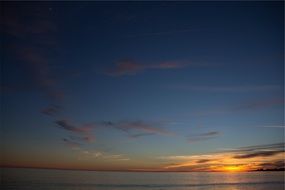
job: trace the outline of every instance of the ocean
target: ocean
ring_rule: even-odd
[[[23,169],[1,168],[1,189],[4,190],[153,190],[206,190],[210,189],[219,190],[284,190],[284,172],[245,172],[241,173],[203,172],[172,172],[168,173],[156,172],[107,172],[85,171],[58,170],[36,169]]]

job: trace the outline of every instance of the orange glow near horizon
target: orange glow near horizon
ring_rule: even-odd
[[[178,156],[169,156],[169,164],[163,168],[167,171],[192,171],[227,172],[243,172],[254,171],[265,168],[278,167],[273,165],[277,163],[282,163],[285,155],[284,152],[280,152],[280,153],[273,155],[265,157],[259,156],[247,158],[242,158],[244,159],[237,158],[235,153],[218,153],[202,155]],[[176,163],[172,163],[176,161]]]

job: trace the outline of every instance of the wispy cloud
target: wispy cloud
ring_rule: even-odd
[[[207,158],[213,156],[210,154],[205,154],[203,155],[178,155],[166,156],[162,156],[158,157],[158,159],[167,160],[187,160],[196,159],[203,158]]]
[[[44,50],[41,50],[38,48],[30,46],[24,46],[22,47],[17,47],[16,51],[18,59],[20,59],[27,69],[27,70],[32,78],[33,77],[34,81],[38,87],[45,95],[53,100],[57,101],[63,99],[64,95],[64,94],[61,90],[57,88],[57,83],[58,83],[54,76],[53,76],[49,65],[49,61],[45,54]]]
[[[67,120],[57,120],[55,122],[59,128],[61,128],[67,131],[69,131],[80,136],[70,136],[70,139],[73,141],[79,142],[78,141],[86,143],[90,143],[95,141],[95,136],[93,135],[91,129],[92,131],[93,126],[87,125],[80,127],[79,127],[75,124],[74,124]]]
[[[171,61],[167,62],[163,62],[155,64],[142,64],[137,62],[137,61],[129,59],[123,59],[125,60],[121,60],[115,63],[115,67],[107,71],[106,74],[112,76],[113,76],[134,75],[140,72],[151,69],[156,69],[160,70],[169,69],[178,69],[183,68],[190,65],[184,62]]]
[[[209,131],[211,132],[202,133],[193,135],[189,135],[187,139],[189,143],[190,142],[191,143],[199,141],[208,140],[219,136],[220,135],[222,134],[218,131]]]
[[[27,39],[31,39],[35,40],[29,43],[34,43],[40,45],[45,45],[45,46],[49,45],[54,46],[55,44],[54,35],[57,31],[57,27],[55,23],[54,23],[49,15],[50,13],[45,9],[41,9],[37,11],[31,7],[25,7],[25,10],[30,9],[29,11],[25,11],[26,16],[33,18],[28,20],[22,18],[19,14],[16,13],[12,6],[6,6],[3,10],[3,29],[4,33],[15,37],[19,40],[25,41],[25,43]]]
[[[132,75],[133,75],[139,72],[144,70],[145,69],[143,65],[139,64],[136,62],[135,61],[126,59],[127,60],[122,60],[115,63],[115,68],[111,69],[105,73],[112,76]]]
[[[260,157],[267,157],[271,156],[284,152],[284,143],[277,143],[273,144],[261,145],[254,146],[242,147],[231,151],[231,152],[235,152],[238,154],[234,156],[234,158],[239,159],[251,158]]]
[[[259,167],[262,168],[269,169],[284,168],[285,166],[285,161],[283,160],[277,160],[277,161],[262,163],[259,164]]]
[[[112,154],[100,151],[96,151],[83,150],[80,154],[80,159],[86,160],[87,159],[100,159],[106,161],[128,161],[131,159],[126,156],[127,155],[119,154]]]
[[[269,125],[267,126],[260,126],[263,128],[277,128],[284,129],[285,127],[284,125]]]
[[[107,121],[109,122],[102,122],[103,126],[110,127],[123,131],[130,135],[134,135],[134,137],[144,136],[146,134],[131,134],[132,131],[142,131],[149,134],[169,135],[173,135],[173,133],[169,131],[159,127],[155,126],[155,124],[146,123],[142,121],[127,121],[117,122],[113,122]],[[159,125],[158,123],[157,125]]]
[[[133,37],[131,38],[140,37],[144,37],[159,36],[166,35],[181,34],[195,31],[199,31],[197,29],[189,28],[185,28],[183,29],[177,29],[164,31],[160,31],[154,32],[144,33],[129,35],[126,37]]]
[[[224,86],[206,85],[172,85],[171,88],[186,90],[194,91],[198,92],[217,93],[234,93],[253,92],[271,91],[274,90],[282,90],[282,86],[276,85],[251,85],[233,86],[235,85],[229,86]]]
[[[24,69],[21,69],[26,72],[26,76],[32,79],[28,87],[38,91],[48,100],[50,105],[42,109],[41,113],[53,117],[57,117],[62,108],[62,101],[64,97],[64,92],[59,86],[59,81],[55,74],[56,74],[54,67],[51,66],[52,60],[57,54],[59,49],[59,45],[57,38],[58,27],[49,9],[45,6],[25,6],[23,11],[21,7],[6,6],[3,15],[3,33],[13,40],[8,40],[6,46],[9,53],[14,56]],[[78,148],[85,143],[89,143],[94,141],[95,137],[91,132],[91,128],[86,126],[80,127],[66,120],[57,120],[55,122],[59,128],[69,131],[78,136],[77,138],[64,138],[63,141],[66,145],[72,148]],[[15,11],[22,12],[19,14]],[[29,17],[31,19],[25,19]]]
[[[83,133],[90,132],[91,128],[85,127],[77,127],[69,121],[67,120],[59,120],[55,122],[59,127],[64,129],[70,131],[77,133]]]
[[[63,141],[65,144],[66,145],[71,148],[74,149],[79,149],[81,145],[80,143],[70,140],[71,139],[64,138]]]
[[[86,151],[82,151],[82,154],[87,155],[90,157],[97,158],[102,157],[103,156],[103,152],[97,151],[88,151],[84,150]]]
[[[93,135],[92,130],[92,129],[100,127],[116,129],[122,131],[126,133],[127,137],[134,139],[152,135],[156,135],[171,136],[176,134],[160,127],[161,124],[158,123],[156,124],[147,123],[142,121],[128,121],[114,122],[108,121],[97,123],[93,123],[82,125],[78,125],[68,120],[62,119],[60,120],[56,120],[55,122],[59,128],[63,129],[72,133],[75,134],[65,139],[68,139],[75,142],[86,143],[90,143],[95,141],[96,139],[95,135]]]
[[[238,112],[245,111],[249,111],[260,110],[276,106],[283,106],[284,104],[284,99],[282,98],[266,98],[268,99],[250,100],[245,101],[237,103],[236,103],[230,107],[231,106],[226,107],[222,107],[215,109],[204,111],[193,113],[194,116],[206,116],[217,115],[221,115]]]
[[[48,59],[46,55],[49,52],[45,52],[44,48],[40,48],[27,45],[22,46],[16,45],[13,51],[16,57],[25,69],[28,76],[32,78],[33,84],[23,86],[19,86],[11,84],[6,84],[4,90],[12,92],[19,90],[35,90],[39,91],[47,98],[53,101],[63,100],[64,95],[63,91],[56,86],[58,86],[58,82],[52,72],[50,68]]]
[[[21,90],[31,89],[39,91],[49,102],[50,105],[42,109],[40,112],[46,115],[54,117],[61,111],[64,94],[63,90],[59,86],[59,82],[51,65],[52,59],[58,52],[59,42],[58,44],[57,37],[58,27],[51,14],[46,6],[25,6],[23,11],[22,7],[6,6],[3,13],[3,20],[1,20],[1,24],[3,24],[3,29],[4,35],[12,39],[5,42],[5,47],[7,47],[7,51],[14,57],[23,69],[21,69],[31,81],[30,84],[26,84],[24,89],[21,85]],[[77,127],[64,119],[56,121],[58,127],[77,134],[81,136],[82,141],[91,142],[94,138],[89,129],[82,127]],[[78,147],[82,144],[68,138],[62,139],[67,146],[74,148]],[[13,91],[17,85],[9,84],[7,89]],[[16,64],[15,68],[19,66]]]
[[[231,110],[234,111],[249,109],[260,109],[269,107],[279,105],[284,105],[284,99],[282,98],[271,98],[269,99],[265,99],[261,100],[251,101],[243,103],[239,106],[236,107]]]
[[[121,154],[116,154],[112,155],[104,155],[105,160],[106,159],[110,159],[120,161],[125,161],[130,160],[130,159]]]
[[[274,151],[283,150],[284,148],[284,143],[272,143],[274,144],[269,144],[259,145],[249,146],[241,147],[234,149],[229,149],[225,151],[227,152],[231,152],[242,153],[247,152],[264,151]]]
[[[173,61],[169,61],[167,62],[163,62],[156,64],[146,66],[148,65],[145,65],[146,70],[147,69],[149,68],[150,69],[177,69],[186,67],[190,65],[188,62],[188,64],[184,62]]]
[[[15,84],[0,84],[0,93],[13,93],[26,91],[30,91],[34,89],[35,87],[33,85],[29,85],[24,83],[21,83],[19,80],[19,83]],[[2,81],[3,83],[5,82],[3,81]]]
[[[154,135],[154,133],[139,133],[135,134],[129,134],[129,137],[132,138],[137,138],[147,136]]]
[[[211,159],[202,159],[198,160],[195,162],[201,164],[202,163],[206,163],[212,161]]]
[[[16,59],[18,59],[29,75],[32,77],[35,84],[46,96],[51,98],[54,100],[58,100],[63,98],[63,93],[57,86],[58,81],[56,80],[50,67],[50,55],[56,51],[58,45],[56,40],[57,26],[50,16],[48,11],[44,8],[38,7],[39,11],[32,7],[25,7],[25,15],[18,14],[15,10],[21,11],[22,10],[15,9],[11,6],[6,6],[3,15],[3,33],[17,40],[8,40],[5,45],[9,51],[13,54]],[[25,19],[22,17],[29,17],[32,19]]]
[[[83,136],[70,136],[70,140],[71,139],[78,141],[90,143],[95,141],[96,140],[95,136],[89,133],[87,134],[86,134]]]
[[[250,158],[261,157],[265,157],[272,156],[278,154],[282,152],[284,152],[284,150],[280,150],[276,151],[260,151],[253,153],[247,154],[243,154],[234,156],[234,158],[241,159]]]
[[[40,112],[42,113],[50,116],[54,116],[59,112],[60,112],[61,107],[57,105],[49,105],[49,106],[45,108]]]

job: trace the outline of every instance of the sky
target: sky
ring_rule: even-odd
[[[275,169],[284,166],[284,1],[268,2],[264,1],[244,2],[164,2],[1,2],[1,94],[1,166],[97,170],[152,171],[244,171],[262,169]]]

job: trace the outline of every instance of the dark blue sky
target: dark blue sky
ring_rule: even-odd
[[[154,168],[164,164],[155,158],[163,156],[204,154],[224,149],[284,142],[283,98],[284,92],[284,2],[274,2],[29,2],[2,2],[3,16],[1,20],[3,39],[1,71],[1,101],[2,113],[1,121],[4,133],[4,149],[6,157],[5,165],[28,165],[36,160],[40,165],[58,167],[63,161],[84,168],[89,167],[96,168],[108,157],[128,162],[118,163],[113,166],[120,169],[143,167]],[[97,153],[99,159],[85,165],[78,157],[85,151]],[[59,154],[58,159],[51,155]],[[140,160],[146,160],[142,166]]]

